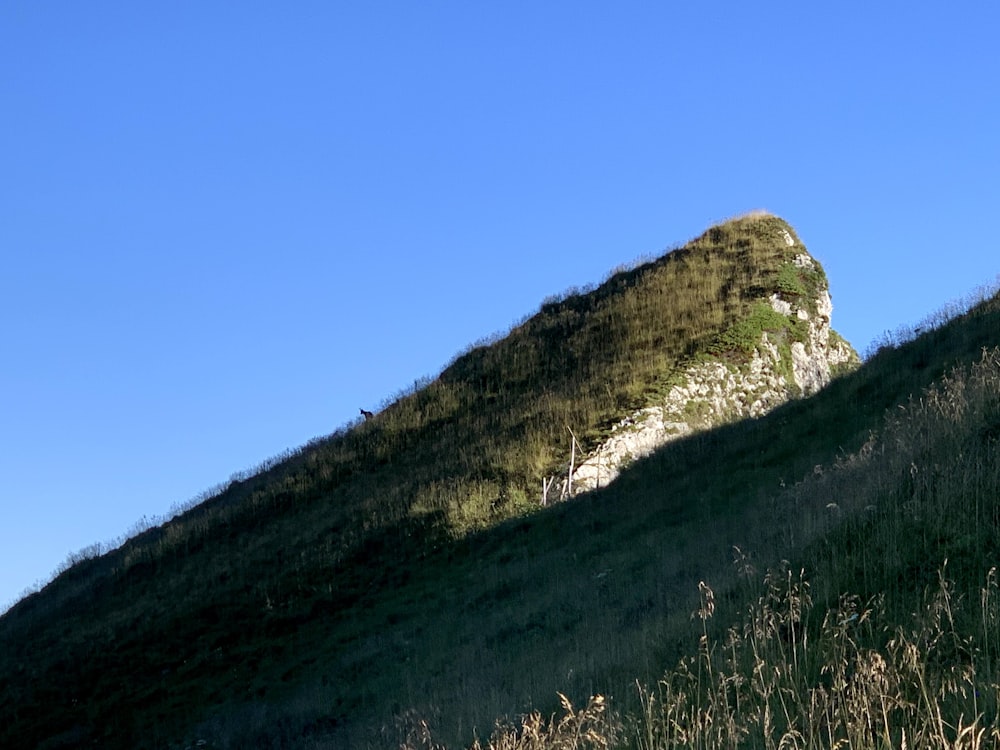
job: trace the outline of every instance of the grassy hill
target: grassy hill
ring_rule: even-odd
[[[694,672],[707,664],[697,651],[702,636],[706,656],[755,601],[773,614],[780,589],[802,591],[801,566],[811,575],[812,608],[776,623],[770,663],[799,657],[803,633],[822,633],[822,616],[850,592],[865,602],[882,593],[885,622],[904,622],[947,556],[956,595],[977,596],[995,553],[996,485],[991,474],[997,431],[989,386],[961,391],[974,406],[923,412],[921,403],[959,403],[957,376],[923,401],[910,402],[956,367],[969,367],[997,342],[1000,304],[994,299],[904,345],[887,348],[812,398],[787,404],[766,416],[686,438],[633,465],[613,485],[570,502],[539,510],[540,480],[562,470],[568,458],[568,425],[587,447],[598,443],[619,416],[656,400],[684,364],[733,340],[763,294],[804,288],[816,280],[790,274],[785,222],[765,214],[727,222],[659,260],[614,275],[596,289],[552,301],[502,339],[474,349],[363,424],[353,425],[231,485],[169,522],[142,533],[110,553],[81,561],[0,618],[0,747],[184,747],[202,739],[210,747],[354,747],[429,744],[425,730],[454,746],[488,735],[497,716],[558,708],[557,690],[578,706],[603,693],[622,718],[616,732],[632,744],[665,747],[672,726],[661,695],[641,700],[634,680],[651,685],[686,654]],[[685,691],[723,716],[716,669]],[[756,574],[741,579],[731,564],[734,546],[752,560]],[[811,672],[797,672],[802,687],[821,679],[823,662],[810,652]],[[946,497],[941,482],[970,475],[969,460],[983,470]],[[692,610],[708,611],[700,580],[713,588],[714,618],[691,619]],[[989,358],[960,382],[989,383]],[[773,732],[794,726],[761,701]],[[701,716],[695,709],[683,722],[690,737]],[[769,565],[788,574],[761,581]]]

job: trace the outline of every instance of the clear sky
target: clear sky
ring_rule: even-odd
[[[761,207],[789,220],[831,277],[835,327],[862,352],[881,333],[918,320],[1000,274],[996,221],[1000,198],[1000,5],[994,2],[687,3],[661,2],[34,2],[6,0],[0,12],[0,611],[27,587],[44,582],[71,551],[119,537],[143,517],[160,515],[239,471],[335,429],[443,366],[466,346],[535,311],[546,296],[601,279],[618,264],[681,244],[720,219]]]

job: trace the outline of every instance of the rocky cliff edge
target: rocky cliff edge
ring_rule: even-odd
[[[547,493],[549,502],[605,486],[614,480],[629,463],[647,455],[668,442],[697,431],[747,417],[758,417],[792,398],[812,395],[830,382],[838,373],[853,369],[861,361],[853,348],[829,327],[833,307],[826,278],[818,263],[804,250],[791,258],[786,279],[812,279],[812,283],[801,286],[794,282],[758,300],[756,322],[763,330],[751,351],[735,357],[723,336],[708,354],[686,365],[671,379],[672,385],[661,402],[634,412],[613,426],[609,437],[580,461]],[[793,247],[796,241],[788,231],[784,233],[786,244]],[[754,321],[745,321],[751,329]]]

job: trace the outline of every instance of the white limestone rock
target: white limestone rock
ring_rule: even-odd
[[[701,362],[688,367],[660,404],[644,408],[623,419],[611,429],[611,436],[575,466],[570,484],[564,479],[549,497],[563,498],[608,485],[628,464],[653,452],[666,443],[694,432],[746,417],[758,417],[794,397],[812,395],[829,383],[835,370],[840,366],[857,361],[857,355],[849,345],[838,337],[831,337],[830,321],[833,305],[827,289],[822,286],[816,298],[804,306],[773,293],[767,300],[775,311],[805,325],[808,332],[805,341],[794,341],[782,348],[765,333],[746,364],[738,366],[718,361]],[[814,270],[817,266],[809,255],[801,253],[791,261],[800,269]]]

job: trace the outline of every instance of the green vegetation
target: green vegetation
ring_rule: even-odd
[[[793,319],[776,311],[769,304],[759,302],[752,306],[749,313],[724,331],[709,347],[709,352],[717,355],[738,354],[740,359],[747,359],[759,345],[763,333],[777,334],[786,334],[791,340],[806,341],[808,329],[804,321]],[[780,343],[790,343],[780,335],[776,337]],[[787,356],[782,357],[787,360]]]
[[[541,511],[541,479],[561,470],[568,458],[567,426],[591,446],[623,412],[649,404],[681,366],[721,343],[734,363],[747,353],[734,343],[775,323],[758,302],[773,293],[802,246],[785,245],[786,224],[773,216],[752,216],[725,223],[661,259],[616,274],[595,290],[551,302],[501,340],[459,356],[438,378],[398,397],[370,422],[356,424],[239,478],[171,521],[144,531],[113,552],[76,561],[43,591],[22,601],[0,620],[0,747],[110,747],[379,747],[487,744],[500,747],[712,746],[705,711],[765,748],[802,732],[811,692],[792,700],[789,686],[828,691],[828,718],[847,710],[823,661],[831,654],[878,653],[891,665],[891,628],[942,644],[948,639],[912,618],[925,591],[947,591],[958,639],[972,637],[971,623],[993,611],[973,606],[985,587],[996,537],[995,421],[983,348],[997,346],[1000,301],[993,299],[900,346],[889,346],[812,398],[787,404],[764,417],[685,438],[634,464],[606,489]],[[856,602],[862,624],[837,641],[828,633],[842,602]],[[942,684],[928,666],[924,710],[937,700],[943,721],[956,725],[952,704],[938,700]],[[987,656],[980,678],[994,680],[997,647],[976,642],[961,647]],[[734,687],[739,674],[753,677],[758,655],[781,674]],[[965,710],[963,727],[996,713],[995,693],[989,701]],[[752,559],[758,574],[740,577],[731,565],[734,546]],[[948,652],[920,640],[918,651],[946,670]],[[772,630],[746,636],[755,618],[774,623]],[[771,717],[768,734],[742,708]],[[803,288],[818,274],[792,265]],[[832,723],[835,739],[854,729]],[[797,620],[783,614],[798,597]],[[683,743],[666,733],[686,726]],[[793,327],[773,332],[794,341]],[[983,471],[963,474],[970,460]]]

